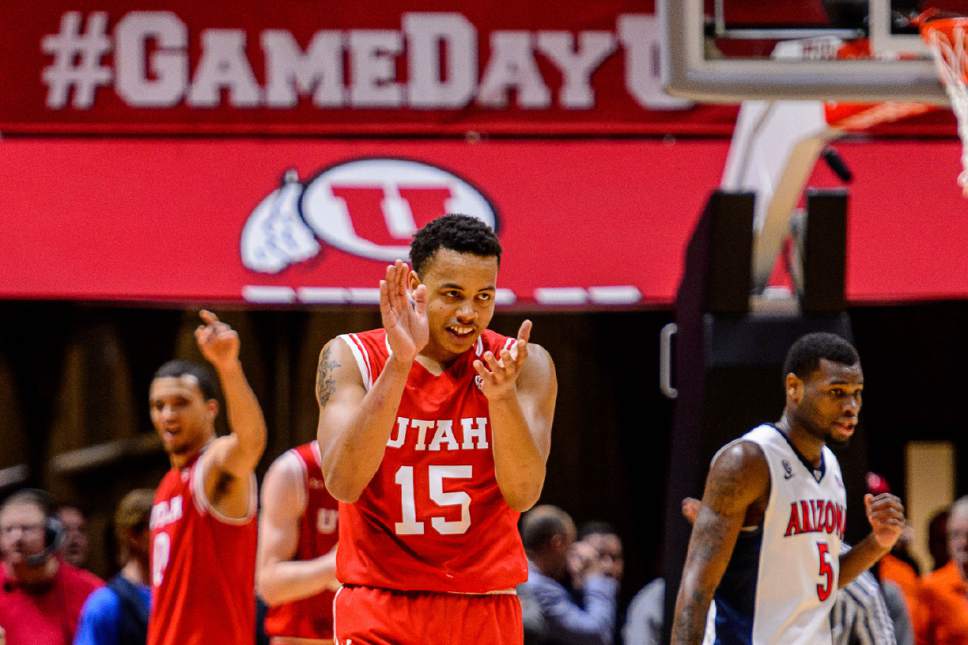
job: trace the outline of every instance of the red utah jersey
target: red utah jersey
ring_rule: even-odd
[[[208,645],[212,643],[253,644],[255,634],[255,604],[254,585],[257,527],[254,517],[257,504],[255,475],[251,476],[251,495],[248,515],[244,518],[229,518],[221,515],[208,503],[203,488],[203,474],[198,467],[198,456],[181,469],[172,468],[162,480],[156,492],[150,520],[152,604],[148,632],[147,645]]]
[[[326,489],[321,469],[318,443],[314,441],[289,450],[279,459],[286,460],[285,466],[298,469],[303,484],[300,506],[303,510],[299,524],[299,538],[293,560],[309,560],[327,554],[338,541],[338,503]],[[270,636],[282,636],[319,639],[333,639],[333,605],[334,591],[327,590],[310,597],[272,607],[268,611],[265,623],[266,633]]]
[[[472,362],[489,350],[497,354],[514,340],[485,329],[477,343],[436,377],[416,361],[412,365],[381,465],[357,501],[351,504],[340,503],[340,545],[337,556],[337,577],[344,583],[400,590],[478,593],[510,589],[527,579],[526,559],[517,528],[518,514],[505,501],[496,482],[488,401],[482,391]],[[385,330],[381,329],[339,336],[351,348],[367,389],[376,381],[390,355]]]

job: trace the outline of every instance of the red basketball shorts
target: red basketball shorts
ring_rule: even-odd
[[[427,592],[404,592],[363,586],[344,586],[338,591],[334,600],[334,632],[337,645],[464,645],[471,643],[494,645],[523,645],[522,611],[518,597],[512,594],[469,595]]]

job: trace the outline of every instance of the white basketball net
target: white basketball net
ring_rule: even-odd
[[[936,68],[945,88],[958,122],[958,133],[963,145],[961,158],[963,170],[958,176],[957,182],[962,188],[964,195],[968,198],[968,82],[965,77],[968,72],[968,52],[966,52],[966,29],[968,29],[968,20],[965,25],[954,25],[950,36],[939,29],[930,29],[928,43],[933,52]]]

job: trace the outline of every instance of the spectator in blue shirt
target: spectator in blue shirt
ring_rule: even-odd
[[[137,489],[128,493],[121,501],[115,513],[115,531],[120,549],[122,569],[108,584],[90,595],[82,609],[73,645],[144,645],[146,641],[147,625],[151,594],[149,584],[149,522],[154,493],[152,489]]]
[[[534,508],[523,517],[521,525],[522,540],[528,556],[529,578],[519,589],[525,626],[526,642],[544,645],[608,645],[612,644],[616,618],[618,580],[606,574],[613,562],[588,542],[575,542],[576,528],[569,515],[557,507],[545,505]],[[568,589],[569,572],[581,599],[576,603]]]

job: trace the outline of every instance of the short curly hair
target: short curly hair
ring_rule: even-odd
[[[448,214],[429,222],[414,235],[410,250],[410,260],[414,271],[421,275],[438,249],[445,248],[462,253],[468,253],[483,257],[496,257],[500,266],[502,248],[494,231],[479,219],[462,214]]]
[[[802,379],[808,376],[819,368],[820,360],[824,359],[844,365],[854,365],[859,363],[860,359],[856,349],[847,341],[836,334],[821,332],[807,334],[799,338],[788,351],[783,368],[783,376],[792,373]]]

